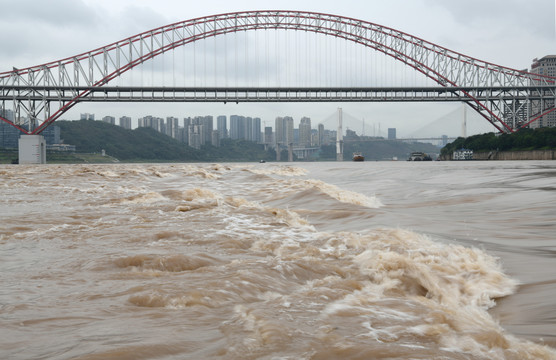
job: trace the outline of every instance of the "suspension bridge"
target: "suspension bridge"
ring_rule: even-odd
[[[150,30],[81,54],[39,65],[0,72],[0,109],[13,109],[13,120],[1,114],[0,119],[18,129],[25,135],[38,135],[70,109],[82,102],[406,102],[456,101],[465,103],[500,132],[514,132],[555,110],[556,79],[489,63],[445,48],[403,32],[363,20],[328,14],[297,11],[245,11],[191,19]]]

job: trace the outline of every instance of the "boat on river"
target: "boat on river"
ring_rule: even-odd
[[[409,161],[431,161],[432,159],[428,154],[421,152],[412,152],[408,160]]]
[[[357,152],[353,153],[353,155],[352,160],[355,161],[364,161],[365,158],[364,157],[362,153],[360,152]]]

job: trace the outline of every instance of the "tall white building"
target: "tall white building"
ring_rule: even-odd
[[[203,146],[204,144],[204,136],[203,134],[205,130],[203,125],[193,124],[189,125],[188,134],[188,145],[193,148],[200,149],[202,144]]]
[[[80,116],[80,120],[95,120],[95,114],[85,113],[81,113]]]
[[[293,118],[289,116],[284,117],[277,117],[275,120],[275,140],[277,145],[287,146],[293,143],[294,139],[294,133]]]
[[[228,138],[227,119],[228,118],[224,115],[221,115],[217,117],[217,130],[219,131],[219,135],[220,139],[224,138]]]
[[[556,55],[549,55],[539,59],[534,59],[531,68],[530,72],[536,74],[553,77],[556,77]],[[556,127],[556,110],[551,112],[551,113],[540,118],[536,121],[530,124],[530,128],[551,127]],[[534,114],[539,114],[542,110],[538,106],[532,108],[532,116],[537,116]],[[551,105],[554,106],[554,100],[550,101],[546,104],[549,106]]]
[[[288,116],[284,117],[284,119],[286,123],[286,145],[293,144],[294,140],[294,121],[292,117]]]
[[[276,117],[275,122],[275,139],[276,145],[281,145],[285,144],[286,140],[285,127],[285,123],[283,117]]]
[[[131,130],[132,125],[131,124],[131,117],[125,116],[121,116],[119,120],[119,125],[124,128],[130,130]]]
[[[138,119],[138,127],[149,127],[154,129],[155,130],[160,132],[161,126],[160,126],[164,121],[163,119],[155,117],[154,117],[150,115]]]
[[[300,121],[299,128],[299,145],[305,147],[310,147],[311,145],[311,119],[307,117],[302,117]]]
[[[109,123],[113,125],[115,125],[115,117],[113,116],[104,116],[102,120],[104,122]]]
[[[260,143],[262,142],[261,135],[262,137],[261,126],[261,120],[259,117],[255,117],[254,119],[253,117],[253,124],[252,129],[251,140],[255,142]]]
[[[231,115],[230,118],[230,138],[235,140],[244,138],[243,137],[245,132],[245,117],[237,115]]]
[[[317,145],[320,146],[324,145],[324,137],[325,131],[324,126],[321,122],[318,126],[318,141]]]
[[[273,144],[273,134],[272,127],[265,127],[264,130],[264,144]]]
[[[169,136],[173,138],[177,138],[178,136],[179,123],[179,119],[175,117],[167,117],[166,122],[165,132],[167,136]]]

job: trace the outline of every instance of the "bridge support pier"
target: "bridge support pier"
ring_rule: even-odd
[[[291,144],[288,144],[288,162],[293,162],[293,143],[289,143]]]
[[[336,149],[337,161],[343,161],[343,123],[342,125],[343,119],[343,113],[342,108],[338,108],[338,127],[337,132]]]
[[[42,135],[21,135],[19,139],[19,164],[46,164],[46,143]]]

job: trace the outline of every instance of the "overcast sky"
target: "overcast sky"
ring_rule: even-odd
[[[228,12],[271,9],[315,11],[356,18],[397,29],[475,58],[517,69],[529,68],[534,58],[556,53],[555,0],[469,0],[463,1],[441,0],[330,0],[308,1],[299,0],[263,1],[206,0],[202,1],[160,0],[0,0],[1,15],[0,58],[0,72],[60,59],[90,50],[156,27],[192,18]],[[150,114],[158,117],[174,116],[178,117],[202,115],[237,114],[261,117],[268,125],[273,124],[275,116],[292,115],[297,123],[301,116],[310,116],[315,124],[334,113],[338,105],[355,118],[365,118],[367,129],[380,125],[382,129],[395,126],[400,134],[407,135],[457,109],[459,105],[450,103],[418,104],[178,104],[169,105],[149,104],[106,104],[97,105],[82,103],[63,116],[68,119],[78,117],[80,112],[93,112],[98,119],[106,115],[137,117]]]

